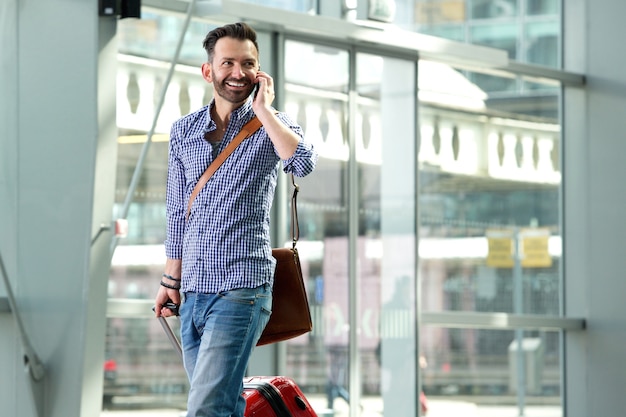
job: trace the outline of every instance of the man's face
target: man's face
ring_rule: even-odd
[[[216,44],[212,61],[207,65],[203,66],[203,75],[206,80],[213,83],[215,94],[227,101],[235,104],[242,103],[248,98],[255,86],[257,72],[259,68],[258,57],[258,53],[252,41],[246,40],[240,40],[228,37],[224,37],[219,39]]]

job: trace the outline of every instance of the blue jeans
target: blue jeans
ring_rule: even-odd
[[[188,397],[188,417],[242,417],[245,409],[245,401],[241,395],[243,388],[243,380],[251,353],[269,319],[272,303],[272,295],[270,286],[266,284],[260,287],[237,289],[217,294],[185,293],[180,309],[181,325],[181,336],[185,368],[190,382],[190,391]]]

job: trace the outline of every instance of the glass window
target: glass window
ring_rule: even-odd
[[[517,0],[501,0],[497,1],[489,0],[469,0],[471,5],[470,10],[470,15],[472,19],[489,19],[507,17],[514,17],[518,14],[517,4]]]
[[[317,6],[318,0],[242,0],[243,2],[257,4],[269,7],[279,8],[281,9],[313,14],[317,11],[318,5]]]
[[[183,19],[179,16],[155,13],[142,10],[142,19],[121,19],[118,23],[118,48],[120,53],[161,60],[165,62],[171,62],[175,52],[184,23]],[[201,46],[206,34],[216,26],[204,22],[192,20],[185,35],[187,41],[184,42],[181,49],[179,63],[194,65],[206,61],[206,54]]]
[[[543,86],[551,100],[538,100],[530,93],[491,94],[470,81],[478,74],[462,72],[442,64],[420,61],[420,122],[421,140],[419,154],[419,260],[422,312],[448,311],[560,315],[560,280],[561,232],[560,189],[561,185],[559,104],[559,92],[552,84]],[[528,387],[523,396],[545,396],[559,402],[560,346],[558,333],[439,328],[425,325],[420,332],[420,347],[428,364],[424,377],[425,391],[448,395],[481,394],[488,393],[493,401],[507,402],[504,396],[516,391],[517,378],[511,379],[511,371],[518,372],[516,351],[527,351],[540,374],[524,372]],[[457,97],[455,102],[445,92]]]
[[[466,37],[464,25],[437,25],[429,26],[425,25],[420,27],[418,31],[421,33],[439,37],[451,40],[464,42]]]
[[[441,1],[415,0],[414,10],[415,22],[421,25],[424,25],[462,23],[466,20],[466,6],[465,1],[456,0],[448,1]]]
[[[561,362],[560,354],[561,338],[558,332],[529,332],[525,333],[521,344],[517,342],[515,331],[445,328],[429,325],[420,327],[421,339],[427,339],[432,346],[424,349],[423,374],[423,388],[428,398],[437,399],[432,401],[433,407],[438,407],[440,401],[446,398],[450,415],[463,415],[474,409],[473,415],[497,415],[508,416],[519,415],[562,416],[560,396]],[[522,387],[525,398],[523,403],[517,403],[518,387]],[[519,367],[519,353],[523,355],[523,368]],[[481,398],[490,398],[489,403],[475,400]],[[520,411],[524,410],[529,414],[513,413],[516,408]],[[454,398],[463,398],[464,401],[453,401]],[[525,382],[520,384],[520,376]]]
[[[507,78],[478,73],[465,73],[466,77],[477,86],[485,92],[493,95],[494,96],[503,96],[509,94],[516,94],[515,91],[519,88],[517,78],[513,77]]]
[[[349,395],[356,390],[365,402],[382,402],[386,415],[416,415],[404,399],[417,390],[415,373],[406,371],[416,363],[414,343],[416,335],[415,282],[415,189],[414,184],[415,130],[415,63],[367,54],[356,54],[356,113],[349,114],[349,52],[335,48],[288,40],[285,47],[286,101],[289,113],[296,114],[309,140],[315,144],[321,157],[314,174],[299,180],[302,198],[299,204],[302,249],[301,256],[311,258],[304,261],[303,268],[309,271],[310,298],[318,321],[322,323],[312,334],[287,342],[287,372],[313,392],[326,392],[325,407],[339,411],[358,405]],[[351,239],[350,215],[356,216],[355,241]],[[351,373],[358,372],[359,387],[351,387]],[[356,345],[357,357],[350,358],[352,340]],[[350,263],[352,249],[355,254],[354,264]],[[350,330],[356,327],[356,336],[351,337]],[[359,370],[349,367],[350,363],[355,363]],[[352,138],[347,134],[352,128],[354,133]],[[323,71],[324,77],[315,76]]]
[[[401,19],[407,19],[404,15],[396,19],[396,23],[403,28],[425,34],[506,50],[511,59],[556,68],[560,67],[560,2],[556,0],[504,0],[498,1],[484,0],[406,0],[413,3],[413,22],[406,23]],[[404,8],[411,9],[406,4]]]
[[[418,353],[416,347],[416,204],[415,163],[417,154],[415,125],[416,99],[416,67],[415,62],[375,55],[358,53],[356,59],[357,110],[355,132],[355,155],[358,169],[357,200],[358,208],[357,269],[355,278],[357,311],[358,341],[364,395],[381,395],[384,416],[418,416],[414,401],[407,401],[418,393],[417,373]]]
[[[520,30],[517,24],[513,23],[501,24],[481,24],[470,26],[470,43],[487,46],[507,51],[510,58],[517,59],[518,41]]]
[[[186,409],[186,402],[189,385],[181,359],[176,353],[155,318],[128,318],[116,317],[108,319],[105,350],[106,356],[104,368],[103,407],[106,411],[103,416],[120,410],[143,409],[159,410],[161,417],[177,417],[181,415],[181,411]],[[179,321],[175,317],[167,320],[176,335],[179,331]]]
[[[314,174],[298,180],[299,248],[315,325],[312,333],[286,342],[285,373],[295,378],[317,410],[334,409],[337,415],[347,415],[350,408],[359,406],[348,394],[357,392],[366,410],[376,408],[386,415],[415,416],[414,403],[405,401],[421,387],[436,409],[441,394],[461,405],[461,395],[476,395],[463,401],[482,408],[480,394],[496,404],[504,404],[523,378],[524,398],[560,404],[560,342],[558,333],[449,328],[430,324],[417,328],[418,313],[461,311],[559,315],[560,301],[560,101],[559,86],[536,80],[471,72],[428,61],[415,62],[328,44],[289,40],[284,44],[284,109],[296,119],[321,155]],[[191,41],[184,62],[176,69],[129,212],[130,234],[114,251],[108,294],[110,298],[151,301],[164,263],[164,201],[168,132],[173,120],[208,102],[212,92],[197,70],[206,57],[200,45]],[[180,25],[173,17],[156,16],[138,21],[125,20],[121,43],[118,67],[118,160],[116,209],[120,210],[150,126]],[[165,388],[162,376],[152,376],[150,369],[168,351],[166,378],[181,370],[157,322],[111,317],[108,324],[106,368],[105,377],[117,381],[104,390],[111,408],[137,408],[162,402],[176,417],[186,389],[184,383]],[[526,21],[523,32],[518,24],[474,25],[470,33],[474,42],[505,48],[513,57],[522,48],[534,62],[549,65],[555,25],[546,21]],[[468,24],[449,23],[431,27],[462,39]],[[211,26],[195,21],[188,37],[202,39]],[[136,396],[127,396],[116,389],[130,379]],[[521,32],[537,46],[526,48],[517,35]],[[532,368],[518,368],[518,352],[524,353],[524,362]],[[472,2],[482,11],[487,3]],[[285,197],[280,203],[287,208],[289,193]],[[290,230],[288,217],[281,230]]]
[[[559,54],[554,52],[559,50],[559,22],[555,20],[553,21],[545,21],[529,23],[525,25],[525,34],[524,38],[527,45],[526,50],[526,57],[525,61],[531,63],[555,68],[560,66]]]
[[[108,295],[110,300],[125,300],[130,306],[136,302],[146,304],[146,315],[140,318],[112,317],[108,319],[105,355],[104,407],[113,410],[150,408],[170,411],[169,415],[178,417],[185,408],[187,383],[182,364],[156,320],[147,318],[152,316],[150,309],[165,262],[164,242],[165,238],[165,194],[169,132],[172,122],[181,116],[208,103],[213,89],[200,77],[199,66],[207,59],[201,43],[211,26],[193,20],[185,37],[194,41],[185,43],[181,55],[181,61],[173,75],[149,145],[146,149],[147,134],[150,130],[182,26],[181,17],[142,12],[142,19],[126,19],[119,21],[119,49],[117,71],[117,109],[118,142],[114,218],[120,217],[128,200],[128,236],[116,243],[111,263]],[[141,160],[142,165],[136,188],[129,197],[129,190],[135,170]],[[177,320],[171,320],[171,325],[177,333]]]
[[[300,231],[299,250],[304,275],[308,283],[310,302],[314,324],[313,332],[287,342],[287,373],[306,389],[306,394],[323,393],[313,406],[319,409],[349,406],[349,372],[349,263],[348,259],[349,247],[348,237],[349,185],[348,163],[350,151],[347,132],[349,72],[349,55],[347,50],[326,46],[288,40],[285,44],[285,110],[295,117],[304,130],[307,140],[314,144],[320,156],[314,173],[306,177],[297,179],[300,189],[298,204]]]
[[[529,15],[547,15],[558,14],[560,10],[560,0],[526,0],[526,13]]]

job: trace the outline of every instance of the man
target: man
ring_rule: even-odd
[[[274,85],[272,77],[259,69],[259,54],[255,31],[243,22],[223,26],[209,32],[203,43],[209,61],[201,66],[203,78],[214,86],[214,97],[210,104],[176,121],[171,128],[166,199],[167,228],[165,269],[155,304],[156,315],[169,316],[173,313],[163,305],[169,301],[180,304],[181,334],[185,368],[190,381],[188,417],[244,416],[245,402],[241,396],[243,379],[250,355],[268,321],[272,303],[271,291],[275,266],[269,238],[269,215],[281,160],[285,172],[304,177],[314,169],[318,157],[312,146],[304,141],[302,129],[283,113],[278,113],[270,106],[274,99]],[[255,114],[263,126],[242,143],[214,174],[197,196],[187,217],[187,204],[193,188],[206,168]]]

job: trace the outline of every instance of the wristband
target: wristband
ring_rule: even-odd
[[[178,282],[182,281],[181,280],[180,278],[175,278],[170,275],[164,273],[162,276],[165,278]]]
[[[160,283],[161,286],[171,289],[176,290],[178,290],[182,287],[178,286],[174,286],[166,283],[162,281]]]

